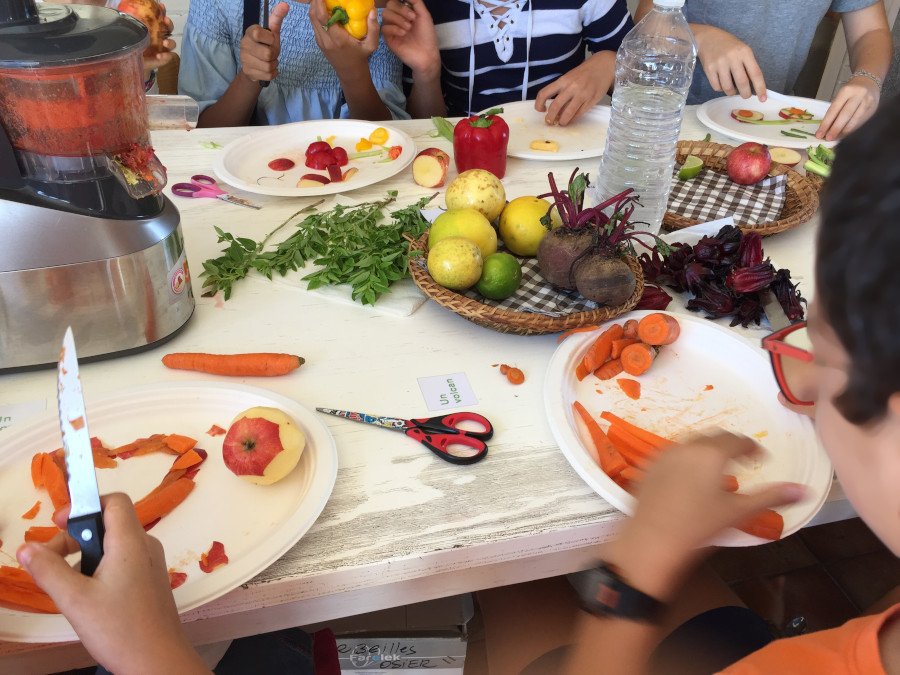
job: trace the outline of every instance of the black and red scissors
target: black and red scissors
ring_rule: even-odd
[[[489,420],[480,414],[468,412],[457,412],[430,418],[416,419],[406,419],[325,408],[315,408],[320,412],[341,417],[354,421],[378,426],[402,432],[423,444],[443,460],[456,464],[472,464],[481,460],[486,456],[488,449],[485,441],[492,437],[493,427]],[[462,428],[458,425],[465,422],[477,424],[482,430],[471,430]]]

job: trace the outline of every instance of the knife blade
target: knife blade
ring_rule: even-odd
[[[773,331],[778,331],[790,325],[791,323],[775,294],[770,289],[766,288],[759,292],[759,298]]]
[[[88,576],[92,576],[103,555],[104,528],[90,438],[72,328],[68,327],[64,336],[58,366],[58,401],[60,426],[66,462],[71,508],[67,525],[68,532],[78,543],[82,553],[81,572]]]

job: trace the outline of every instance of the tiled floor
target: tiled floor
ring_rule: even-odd
[[[804,529],[785,540],[750,548],[721,549],[711,558],[711,566],[748,606],[768,621],[775,631],[782,631],[795,618],[804,616],[808,631],[834,627],[857,615],[879,599],[888,591],[900,585],[900,560],[887,550],[859,518]],[[483,624],[476,607],[476,615],[470,626],[465,675],[510,675],[506,673],[493,673],[489,670]]]

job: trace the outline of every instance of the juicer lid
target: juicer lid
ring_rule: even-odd
[[[71,65],[99,59],[119,56],[137,49],[143,51],[149,41],[149,34],[144,24],[132,17],[107,8],[82,5],[65,5],[38,2],[36,12],[27,19],[0,23],[0,68],[28,69]]]

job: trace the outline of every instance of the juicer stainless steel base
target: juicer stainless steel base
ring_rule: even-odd
[[[0,372],[56,365],[61,337],[71,324],[82,360],[97,359],[145,349],[163,343],[179,331],[190,317],[195,307],[177,209],[166,197],[164,207],[157,217],[142,219],[99,218],[19,202],[0,200]]]

